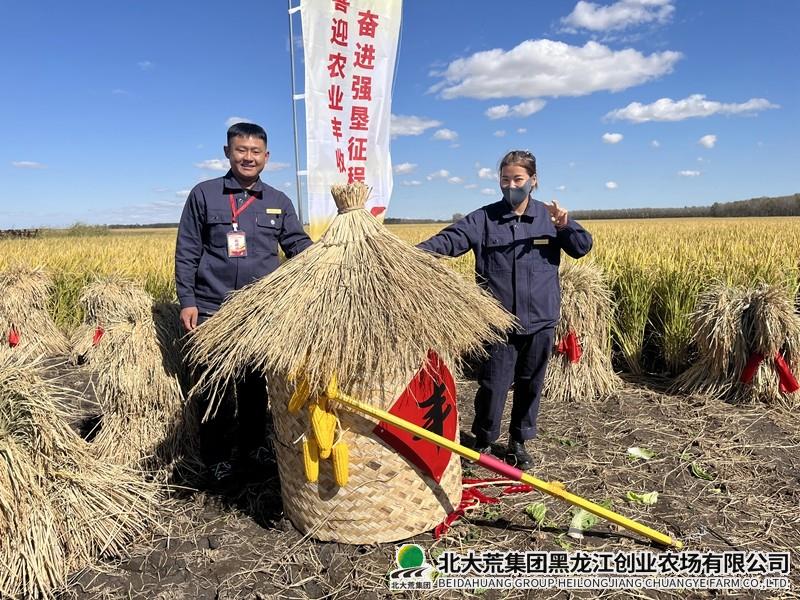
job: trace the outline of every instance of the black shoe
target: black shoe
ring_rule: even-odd
[[[475,451],[481,454],[491,454],[492,450],[491,443],[480,437],[476,437],[473,441],[472,448]]]
[[[533,465],[532,460],[525,448],[524,442],[519,442],[512,439],[509,443],[505,459],[507,463],[521,470],[527,470]]]

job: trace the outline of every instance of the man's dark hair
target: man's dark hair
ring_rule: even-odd
[[[260,126],[254,123],[240,122],[232,125],[227,132],[227,144],[230,145],[231,139],[237,136],[248,137],[255,137],[263,140],[266,148],[267,144],[267,135],[265,130]]]

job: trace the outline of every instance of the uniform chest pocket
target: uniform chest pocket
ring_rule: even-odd
[[[219,247],[227,247],[227,233],[232,231],[232,220],[230,211],[222,212],[209,212],[206,221],[206,225],[208,232],[208,238],[210,246]]]
[[[496,233],[488,237],[485,244],[485,264],[487,272],[498,271],[511,271],[513,267],[514,261],[515,242],[511,233]]]
[[[529,238],[526,244],[526,254],[533,270],[537,271],[558,269],[560,261],[560,250],[555,238],[545,236]]]
[[[277,254],[279,237],[283,224],[283,215],[275,214],[258,214],[256,218],[255,238],[253,246],[257,252],[264,253]]]

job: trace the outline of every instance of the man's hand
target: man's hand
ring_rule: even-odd
[[[554,224],[556,228],[562,228],[567,224],[568,218],[568,211],[560,206],[557,200],[553,199],[550,204],[544,203],[550,214],[551,220]]]
[[[197,327],[198,315],[198,307],[187,307],[180,310],[180,319],[185,331],[189,332],[193,330]]]

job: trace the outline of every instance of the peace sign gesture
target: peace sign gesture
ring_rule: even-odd
[[[560,206],[557,200],[553,199],[550,203],[544,203],[550,215],[551,220],[554,224],[556,228],[562,228],[567,224],[568,216],[568,211]]]

